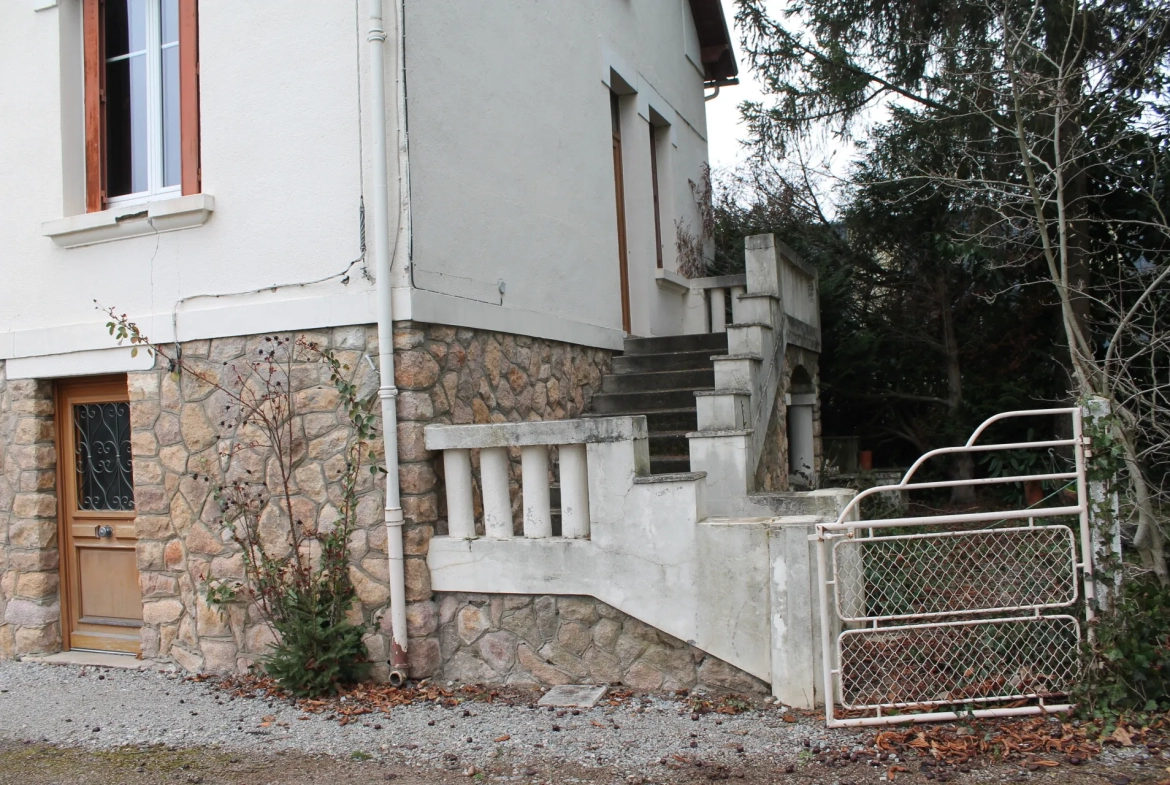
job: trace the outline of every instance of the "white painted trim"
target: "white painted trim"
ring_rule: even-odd
[[[610,42],[602,39],[600,44],[601,48],[601,62],[602,70],[601,81],[608,88],[613,90],[612,75],[614,72],[636,90],[639,86],[639,75],[636,69],[632,67],[624,57],[619,54]]]
[[[187,196],[160,199],[143,204],[119,205],[103,211],[82,214],[44,222],[41,233],[63,248],[71,248],[201,226],[207,222],[215,208],[214,198],[209,194],[195,194]]]
[[[649,123],[654,124],[649,112],[652,109],[668,123],[670,143],[677,148],[678,141],[677,136],[678,113],[671,104],[660,95],[639,72],[638,77],[637,110],[639,115]]]
[[[292,298],[281,292],[197,299],[179,308],[177,322],[182,341],[261,334],[268,332],[305,330],[376,322],[376,292],[371,290],[337,292]],[[34,358],[108,349],[113,341],[105,327],[106,320],[96,313],[94,322],[11,332],[0,334],[0,359]],[[174,341],[170,311],[146,316],[130,315],[154,342]],[[410,319],[409,289],[393,289],[395,314],[403,319]]]
[[[625,335],[622,330],[579,322],[543,313],[499,306],[421,290],[411,290],[411,316],[402,316],[395,305],[395,319],[411,318],[415,321],[464,327],[521,335],[613,350],[623,349]]]
[[[131,347],[115,347],[104,349],[34,357],[10,359],[6,361],[8,379],[47,379],[77,376],[85,376],[146,370],[154,366],[154,358],[144,350],[140,350],[135,357],[131,357]]]
[[[372,289],[321,292],[291,298],[283,288],[271,292],[191,298],[178,308],[179,340],[186,341],[377,323],[377,293]],[[536,312],[508,308],[421,290],[394,288],[392,292],[395,320],[408,320],[516,334],[614,350],[622,349],[625,335],[621,330],[591,325]],[[44,358],[110,349],[112,340],[105,326],[107,320],[96,313],[93,322],[0,333],[0,360]],[[130,315],[152,340],[160,343],[174,341],[170,311],[146,315]]]
[[[34,13],[52,8],[56,8],[58,5],[58,0],[33,0],[32,4]]]

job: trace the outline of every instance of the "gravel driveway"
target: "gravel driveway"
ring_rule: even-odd
[[[52,783],[229,783],[233,785],[365,783],[395,781],[395,785],[433,785],[485,780],[524,783],[685,783],[732,779],[748,785],[858,785],[879,785],[896,771],[899,785],[928,785],[929,780],[969,783],[1032,782],[1077,785],[1169,785],[1170,751],[1157,747],[1107,748],[1098,759],[1073,767],[1046,768],[986,760],[944,775],[917,761],[873,760],[847,752],[861,749],[870,731],[828,731],[815,716],[795,717],[772,706],[735,715],[693,714],[683,700],[636,696],[622,703],[574,712],[476,701],[448,707],[421,702],[361,716],[344,726],[326,714],[305,714],[287,702],[263,698],[246,699],[167,670],[132,671],[0,661],[0,785],[48,785]]]
[[[393,708],[389,716],[366,715],[344,727],[320,715],[307,715],[280,701],[234,699],[210,686],[185,680],[179,674],[154,670],[132,671],[0,661],[0,739],[96,749],[157,745],[180,748],[215,746],[227,750],[276,752],[282,750],[361,758],[367,755],[411,766],[465,770],[513,761],[519,774],[529,765],[567,764],[642,772],[664,760],[676,764],[678,757],[731,767],[769,762],[781,767],[831,739],[836,747],[859,738],[856,734],[828,730],[814,723],[785,722],[780,711],[769,709],[734,715],[703,714],[696,721],[682,702],[661,698],[633,699],[619,706],[598,707],[560,716],[546,709],[479,703],[448,708],[426,703]]]

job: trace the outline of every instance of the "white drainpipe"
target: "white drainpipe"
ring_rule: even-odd
[[[393,250],[390,243],[388,185],[388,169],[384,53],[386,34],[383,28],[382,0],[370,0],[370,25],[369,32],[372,97],[374,255],[377,284],[380,385],[380,394],[386,462],[385,518],[389,564],[392,640],[391,645],[390,680],[393,685],[402,684],[408,676],[406,608],[403,540],[402,531],[404,519],[400,501],[396,401],[398,393],[394,380],[392,284]],[[398,105],[400,202],[398,234],[404,230],[408,196],[404,180],[405,130],[402,30],[401,4],[397,2],[399,97]]]

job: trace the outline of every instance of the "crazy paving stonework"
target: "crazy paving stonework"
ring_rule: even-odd
[[[425,558],[433,535],[446,533],[441,455],[425,450],[423,428],[430,423],[477,423],[575,418],[585,413],[612,361],[608,351],[540,339],[438,325],[404,322],[394,325],[398,422],[411,676],[495,683],[622,683],[638,689],[679,689],[699,685],[742,692],[765,690],[763,683],[598,601],[586,597],[434,595]],[[255,608],[240,603],[221,613],[204,601],[208,581],[243,579],[240,551],[220,525],[211,481],[273,471],[257,450],[237,448],[248,441],[224,415],[225,396],[193,374],[172,375],[161,360],[154,369],[128,374],[137,515],[137,557],[143,601],[142,656],[173,661],[189,671],[230,671],[246,668],[262,657],[274,639]],[[56,509],[53,387],[48,381],[7,381],[0,364],[0,656],[56,651],[61,645]],[[304,361],[291,368],[296,408],[294,511],[300,520],[334,521],[348,432],[338,397],[321,365]],[[389,585],[382,485],[367,479],[361,487],[357,529],[350,541],[350,570],[358,595],[350,620],[367,624],[366,643],[376,678],[387,676]],[[378,340],[374,326],[302,332],[294,335],[330,348],[348,366],[361,396],[376,396]],[[182,345],[185,363],[224,383],[266,344],[265,335],[190,342]],[[281,547],[282,529],[270,521],[261,527],[274,550]],[[514,501],[519,502],[519,454],[516,450],[512,475]]]
[[[437,626],[443,660],[442,678],[460,682],[554,685],[573,683],[618,684],[645,691],[687,689],[699,687],[745,693],[767,693],[767,684],[591,597],[463,594],[445,594],[439,602],[437,616],[428,617],[427,626]]]
[[[438,675],[444,664],[436,623],[437,609],[425,560],[431,536],[446,533],[441,488],[442,457],[425,449],[423,428],[430,423],[479,423],[577,418],[586,411],[593,394],[600,389],[602,376],[610,371],[611,354],[607,351],[541,339],[439,325],[404,322],[395,325],[396,384],[400,389],[398,402],[400,471],[403,511],[407,522],[405,538],[410,661],[412,677]],[[515,502],[519,499],[519,451],[513,456],[512,495]]]
[[[241,432],[225,414],[226,395],[199,378],[199,374],[231,388],[235,374],[269,344],[269,335],[189,342],[183,345],[184,362],[199,373],[170,374],[161,359],[153,370],[128,374],[136,503],[137,557],[143,601],[142,656],[149,658],[169,658],[190,671],[229,671],[247,667],[266,652],[273,635],[254,605],[234,604],[225,612],[210,607],[205,599],[208,581],[242,581],[245,568],[240,550],[219,522],[220,508],[212,493],[213,482],[267,476],[269,487],[274,487],[274,461],[269,450],[250,448],[256,436]],[[322,363],[307,360],[293,364],[290,371],[296,417],[294,423],[292,505],[295,518],[328,526],[337,519],[342,496],[338,480],[344,470],[348,430],[338,396]],[[358,595],[350,620],[367,624],[372,631],[365,640],[372,659],[384,664],[387,643],[377,624],[389,601],[387,553],[381,491],[367,475],[359,489],[357,527],[350,539],[350,573]],[[376,331],[365,326],[296,334],[301,338],[332,349],[349,371],[362,396],[376,395],[378,377],[364,357],[377,355]],[[288,551],[287,524],[273,516],[260,519],[260,538],[269,556]],[[374,675],[385,675],[386,666],[379,663]]]
[[[0,360],[0,657],[57,651],[61,646],[58,535],[56,513],[56,458],[54,440],[52,384],[45,382],[7,379],[5,363]]]

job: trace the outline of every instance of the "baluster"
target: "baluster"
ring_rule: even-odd
[[[740,315],[740,307],[739,296],[747,292],[745,286],[734,286],[730,288],[732,319],[733,323],[738,324],[742,323]]]
[[[709,290],[710,294],[710,299],[711,333],[717,333],[726,332],[725,289],[718,287]]]
[[[470,539],[475,537],[475,532],[472,487],[472,475],[469,449],[448,449],[443,452],[448,509],[448,530],[451,537]]]
[[[513,534],[513,525],[511,503],[509,491],[509,461],[507,449],[502,447],[482,448],[480,455],[481,481],[484,511],[484,526],[486,536],[494,538],[511,538]]]
[[[589,504],[586,448],[584,444],[569,444],[560,446],[559,450],[562,526],[562,536],[566,538],[589,538]]]
[[[521,447],[523,525],[525,538],[547,538],[552,536],[548,459],[548,451],[546,445],[535,445]]]

